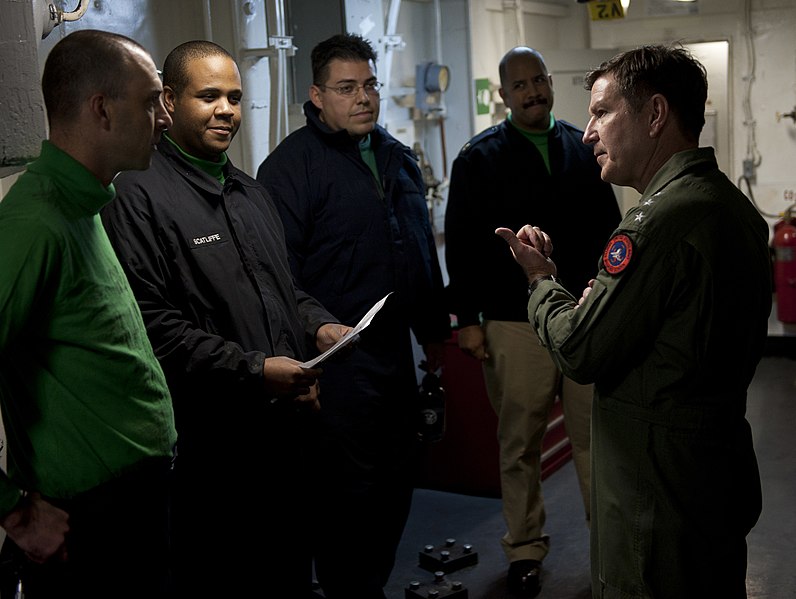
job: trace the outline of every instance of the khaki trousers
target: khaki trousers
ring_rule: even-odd
[[[484,363],[485,380],[489,399],[497,415],[503,513],[507,528],[502,544],[509,562],[525,559],[543,560],[549,549],[549,538],[544,534],[545,512],[541,487],[541,449],[549,414],[556,397],[561,397],[566,428],[572,445],[573,459],[584,504],[587,523],[590,516],[590,429],[593,386],[579,384],[561,375],[528,322],[485,321],[483,326],[489,358]]]

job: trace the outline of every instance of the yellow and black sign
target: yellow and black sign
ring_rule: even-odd
[[[625,14],[622,6],[620,0],[591,0],[588,4],[592,21],[608,20],[624,18]]]

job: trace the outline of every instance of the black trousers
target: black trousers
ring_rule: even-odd
[[[239,422],[233,434],[223,434],[232,427],[218,426],[220,433],[213,437],[208,434],[183,434],[179,443],[179,456],[175,469],[173,512],[173,539],[175,584],[178,598],[243,597],[285,599],[303,599],[311,595],[311,552],[308,527],[315,500],[309,486],[305,417],[291,413],[274,416],[270,421],[253,412],[246,422]]]
[[[143,597],[159,599],[171,596],[169,557],[169,526],[171,458],[148,459],[130,472],[68,500],[46,499],[69,513],[69,530],[66,541],[68,557],[66,561],[53,560],[44,564],[30,562],[15,544],[7,538],[0,555],[4,573],[0,595],[2,599],[13,598],[16,579],[21,578],[26,599],[43,599],[75,597],[92,598],[139,599]]]
[[[413,490],[412,477],[417,447],[411,437],[402,430],[391,430],[375,426],[366,431],[341,431],[342,426],[326,432],[319,444],[317,471],[317,505],[314,514],[314,558],[316,575],[327,599],[385,599],[383,590],[393,569],[396,553],[410,510]]]

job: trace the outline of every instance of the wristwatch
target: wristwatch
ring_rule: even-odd
[[[528,289],[528,296],[530,297],[535,290],[538,285],[541,281],[548,281],[557,282],[557,278],[554,275],[550,274],[534,279],[535,280],[529,284]]]

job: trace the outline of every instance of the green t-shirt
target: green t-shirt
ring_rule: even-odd
[[[113,185],[104,187],[84,166],[45,140],[40,158],[32,163],[0,203],[0,397],[7,440],[8,472],[0,472],[0,516],[12,510],[19,499],[20,490],[37,491],[52,498],[68,498],[117,476],[147,457],[170,455],[176,439],[173,410],[165,378],[147,337],[141,314],[125,276],[106,236],[97,212],[115,196]]]
[[[215,162],[198,158],[186,152],[174,141],[168,135],[164,134],[164,138],[174,146],[180,154],[187,161],[217,180],[223,185],[225,181],[224,167],[228,161],[227,153],[223,152],[219,161]]]
[[[359,146],[360,154],[363,160],[369,168],[374,176],[380,192],[383,194],[383,189],[380,178],[376,161],[375,154],[371,146],[371,139],[370,135],[366,135],[363,139],[359,141]]]
[[[555,124],[555,120],[551,111],[550,116],[549,125],[546,131],[538,133],[534,133],[526,131],[518,127],[513,123],[511,114],[509,114],[508,119],[512,126],[536,146],[543,159],[548,172],[550,173],[549,153],[548,149],[549,135]]]

